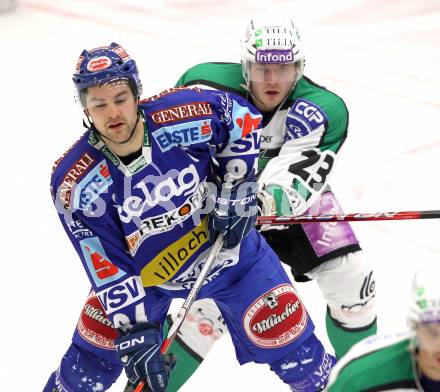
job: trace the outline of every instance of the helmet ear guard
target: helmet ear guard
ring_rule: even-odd
[[[416,273],[413,279],[413,281],[410,298],[410,303],[408,315],[408,324],[410,328],[414,330],[421,324],[435,323],[440,324],[440,289],[439,268],[432,268],[429,270],[422,270]]]
[[[247,87],[250,88],[249,66],[249,62],[265,64],[296,64],[298,71],[294,85],[302,77],[305,61],[305,57],[299,34],[291,19],[279,18],[270,19],[263,18],[261,19],[251,19],[247,27],[245,35],[241,42],[242,57],[241,60],[243,76],[246,81]]]
[[[84,95],[89,87],[120,82],[126,82],[135,97],[139,97],[142,93],[142,87],[136,63],[127,53],[124,48],[114,42],[108,46],[95,48],[89,51],[84,49],[80,56],[79,56],[75,71],[72,77],[76,91],[76,101],[84,107]]]

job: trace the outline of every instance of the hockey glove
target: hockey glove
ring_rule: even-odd
[[[258,208],[260,216],[297,216],[303,214],[306,209],[306,203],[296,190],[279,185],[272,184],[268,184],[259,190],[257,195],[258,199]],[[266,225],[268,224],[260,226],[260,231],[271,230],[282,230],[287,228],[289,226],[281,225]]]
[[[155,324],[149,323],[141,323],[135,325],[128,334],[115,340],[115,344],[120,358],[123,363],[126,374],[131,383],[137,385],[141,380],[145,380],[150,391],[155,392],[162,392],[166,391],[169,379],[170,373],[176,362],[176,358],[173,354],[162,355],[160,351],[161,338]]]
[[[257,212],[257,196],[256,198],[257,185],[254,172],[253,171],[242,181],[231,184],[229,183],[217,184],[215,194],[211,194],[210,197],[214,203],[214,207],[208,217],[209,240],[212,245],[219,234],[224,235],[224,248],[232,248],[238,245],[254,226],[256,222]]]

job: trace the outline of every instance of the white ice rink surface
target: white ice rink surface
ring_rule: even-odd
[[[15,12],[0,15],[0,44],[1,180],[0,205],[3,211],[1,276],[0,391],[41,391],[51,371],[55,369],[67,347],[89,287],[86,275],[56,216],[49,193],[49,181],[52,163],[83,133],[80,109],[74,105],[71,75],[81,50],[116,42],[123,45],[138,63],[146,97],[173,85],[185,68],[202,61],[239,61],[239,41],[249,17],[282,9],[296,21],[301,31],[307,55],[306,75],[342,96],[350,109],[350,131],[331,182],[345,212],[362,212],[439,209],[440,109],[440,0],[367,0],[363,1],[287,0],[164,0],[160,1],[104,0],[21,1]],[[409,285],[415,268],[440,263],[439,220],[360,222],[353,225],[375,271],[380,332],[404,329]],[[181,391],[283,391],[288,389],[264,366],[251,364],[240,367],[236,361],[230,339],[225,337],[215,347],[198,372]],[[317,333],[329,348],[324,327],[325,305],[314,282],[297,286],[316,325]],[[110,391],[121,392],[125,383],[122,378]]]

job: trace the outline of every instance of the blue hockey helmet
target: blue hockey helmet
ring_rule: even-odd
[[[77,97],[83,105],[82,93],[86,89],[93,86],[120,81],[127,81],[135,97],[139,97],[142,93],[142,87],[136,63],[127,53],[124,48],[114,42],[108,46],[100,47],[90,50],[84,50],[79,57],[74,74],[72,78],[77,92]]]

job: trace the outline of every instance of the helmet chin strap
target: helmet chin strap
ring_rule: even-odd
[[[139,122],[140,116],[139,110],[138,109],[136,122],[130,133],[129,137],[124,141],[120,142],[116,142],[118,144],[123,144],[128,143],[132,139],[135,132],[137,126]],[[106,136],[102,135],[100,135],[104,137]],[[115,142],[111,141],[114,143],[116,143]],[[107,138],[107,139],[111,140],[108,138]]]

